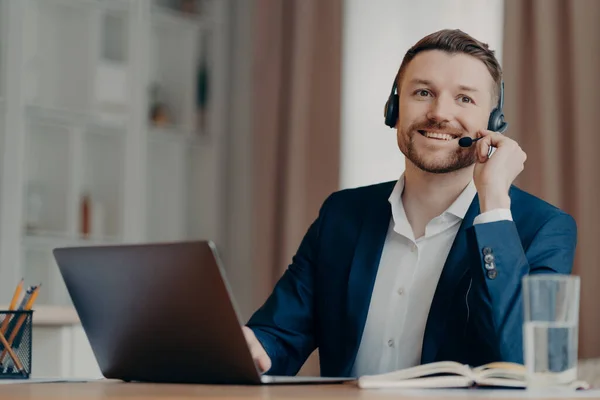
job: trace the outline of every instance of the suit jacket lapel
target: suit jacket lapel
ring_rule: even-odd
[[[423,341],[421,364],[434,362],[443,337],[452,297],[458,284],[469,268],[469,258],[467,234],[467,229],[473,225],[473,221],[480,211],[478,196],[476,195],[469,208],[462,222],[454,241],[445,264],[431,305]]]
[[[343,376],[349,376],[353,367],[364,329],[377,272],[391,217],[391,207],[388,201],[393,185],[387,190],[382,190],[384,196],[373,202],[371,207],[365,212],[349,274],[347,295],[346,324],[344,331],[346,338],[346,356],[341,367],[344,369]]]

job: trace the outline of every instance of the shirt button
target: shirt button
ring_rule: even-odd
[[[394,341],[393,339],[389,339],[387,343],[388,345],[388,347],[393,347],[394,345]]]
[[[401,286],[397,291],[398,295],[402,295],[404,294],[404,290]]]
[[[413,243],[411,245],[411,252],[413,252],[417,251],[417,245]]]

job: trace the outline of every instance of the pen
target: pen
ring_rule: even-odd
[[[25,294],[21,300],[19,307],[16,309],[20,311],[23,310],[24,310],[29,300],[37,286],[30,286],[27,290]]]
[[[41,282],[39,285],[35,286],[31,295],[26,304],[25,309],[26,310],[31,310],[36,299],[38,295],[40,287],[41,287]]]

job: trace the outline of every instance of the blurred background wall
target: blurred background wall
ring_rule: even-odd
[[[89,183],[93,199],[102,201],[108,224],[108,241],[129,242],[207,238],[217,241],[241,316],[245,320],[261,305],[290,261],[300,241],[329,192],[398,178],[405,166],[393,132],[383,124],[383,107],[405,50],[426,34],[444,28],[459,28],[492,46],[505,69],[506,115],[511,125],[508,135],[518,140],[530,157],[517,184],[575,215],[581,232],[575,271],[582,276],[581,357],[600,357],[600,314],[595,311],[595,286],[600,283],[595,242],[600,219],[596,208],[595,127],[594,113],[600,104],[599,2],[594,0],[235,0],[200,1],[201,9],[192,9],[193,0],[111,0],[95,12],[77,0],[0,0],[2,39],[0,43],[1,152],[0,205],[0,304],[8,304],[16,281],[24,274],[29,283],[48,282],[46,297],[38,307],[35,343],[40,375],[89,376],[98,374],[97,366],[53,264],[50,249],[57,244],[79,244],[90,238],[80,238],[80,186]],[[115,126],[96,116],[112,115],[123,86],[131,119],[112,136],[86,136],[89,125],[113,132]],[[38,199],[33,185],[40,178],[49,184],[51,218],[32,220]],[[110,31],[98,69],[85,40],[94,41]],[[100,114],[85,82],[100,77],[111,91],[101,91]],[[163,102],[172,114],[167,124],[160,111],[148,122],[149,105]],[[308,362],[302,373],[318,373],[317,355]],[[50,225],[50,230],[30,231],[28,221]],[[84,164],[81,177],[74,166]]]

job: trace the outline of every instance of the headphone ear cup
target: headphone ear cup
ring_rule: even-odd
[[[499,132],[501,133],[505,132],[508,126],[504,119],[504,115],[502,111],[497,108],[494,108],[490,115],[488,123],[488,130],[495,132]]]
[[[391,94],[386,104],[384,115],[385,117],[385,124],[391,128],[395,128],[397,124],[399,111],[399,96],[396,94]]]
[[[498,102],[498,106],[493,109],[490,115],[488,122],[488,130],[495,132],[503,133],[508,129],[508,124],[505,120],[505,117],[503,113],[504,99],[504,83],[502,80],[500,87],[499,97]]]

